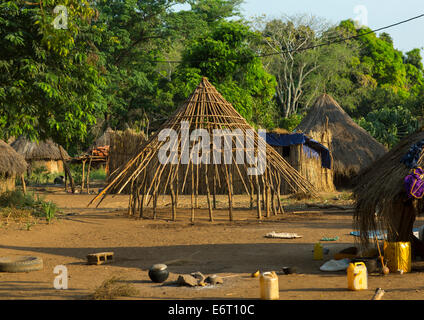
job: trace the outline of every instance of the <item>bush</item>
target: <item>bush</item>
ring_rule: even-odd
[[[51,201],[47,202],[43,200],[40,196],[30,192],[24,193],[18,190],[13,191],[8,191],[4,193],[0,194],[0,208],[9,209],[25,210],[29,210],[33,216],[40,217],[44,217],[49,224],[55,216],[58,210],[57,206]]]

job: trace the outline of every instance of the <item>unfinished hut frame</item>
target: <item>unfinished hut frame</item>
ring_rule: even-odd
[[[225,185],[228,198],[228,215],[230,221],[234,220],[233,201],[233,185],[235,179],[240,179],[246,192],[251,198],[251,205],[256,197],[257,219],[263,219],[261,200],[264,204],[265,216],[269,217],[273,213],[283,212],[279,192],[281,182],[285,181],[291,186],[293,191],[315,196],[317,195],[315,188],[291,166],[271,147],[266,145],[265,141],[234,108],[231,104],[224,99],[207,79],[203,78],[194,92],[180,108],[163,125],[159,130],[140,146],[140,151],[128,163],[121,167],[114,178],[89,204],[96,203],[98,206],[108,193],[121,193],[128,185],[130,189],[128,214],[143,217],[146,205],[152,203],[154,219],[157,215],[157,199],[160,194],[166,194],[169,190],[171,197],[171,220],[177,220],[178,195],[187,189],[191,197],[191,222],[195,222],[195,214],[200,185],[205,185],[210,222],[214,220],[213,211],[216,207],[216,189]],[[190,134],[199,129],[205,130],[210,137],[214,136],[214,130],[229,130],[230,134],[223,136],[231,142],[229,150],[224,148],[216,149],[211,141],[204,141],[209,148],[209,152],[201,153],[192,149],[203,139],[184,139],[181,135]],[[246,159],[248,153],[257,158],[262,157],[266,160],[262,174],[250,175],[252,159]],[[251,144],[237,147],[237,137],[251,135]],[[177,138],[172,141],[161,136],[162,130],[172,130],[177,133]],[[170,151],[168,161],[164,163],[160,159],[160,153],[166,145]],[[237,150],[242,150],[246,157],[244,163],[237,162]],[[204,155],[210,159],[209,163],[193,161],[193,158]],[[184,157],[186,149],[191,150],[191,156],[186,159]],[[226,154],[230,161],[224,161]]]

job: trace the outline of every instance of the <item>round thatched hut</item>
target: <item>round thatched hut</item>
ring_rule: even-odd
[[[51,140],[41,141],[39,143],[30,141],[24,137],[20,137],[10,145],[20,154],[23,155],[30,167],[29,170],[31,170],[36,167],[40,167],[44,166],[49,173],[55,173],[64,172],[64,165],[62,160],[61,151],[65,160],[71,159],[66,151],[60,146],[55,143]]]
[[[26,169],[27,165],[23,157],[19,154],[10,146],[6,143],[0,139],[0,193],[7,191],[11,191],[15,189],[15,181],[16,177],[24,173]]]
[[[329,130],[332,138],[329,147],[333,157],[334,182],[336,187],[343,187],[349,185],[352,178],[358,174],[360,170],[364,169],[387,152],[387,149],[375,139],[365,130],[355,123],[352,118],[348,115],[332,97],[327,94],[320,95],[314,104],[295,130],[303,132],[319,142],[323,143],[320,139],[325,131]]]
[[[359,174],[354,192],[356,203],[356,208],[354,216],[354,222],[356,227],[360,232],[361,243],[366,246],[370,241],[369,234],[378,231],[386,233],[388,242],[411,242],[413,253],[424,257],[424,245],[413,233],[413,226],[417,216],[423,212],[424,201],[411,195],[405,184],[405,179],[416,167],[424,167],[424,154],[422,146],[424,145],[424,131],[420,130],[402,140],[390,151]]]

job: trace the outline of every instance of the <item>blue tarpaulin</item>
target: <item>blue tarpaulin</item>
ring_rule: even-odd
[[[329,150],[326,147],[302,133],[281,134],[273,133],[266,133],[266,141],[269,145],[278,147],[282,146],[283,147],[302,144],[304,153],[309,157],[321,157],[321,161],[322,167],[326,168],[331,169],[331,158]]]

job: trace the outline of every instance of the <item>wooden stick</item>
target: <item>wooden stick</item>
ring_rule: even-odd
[[[69,168],[64,158],[63,151],[62,152],[62,147],[58,146],[60,153],[61,157],[65,170],[65,175],[68,175],[71,186],[72,193],[75,193],[75,188],[74,181]]]
[[[85,166],[86,160],[83,160],[82,163],[82,174],[81,189],[81,193],[83,193],[84,188],[85,172]]]
[[[90,192],[90,174],[92,163],[92,158],[90,158],[87,171],[87,194],[91,193]]]
[[[385,293],[385,291],[381,288],[377,288],[374,295],[371,300],[381,300],[383,296]]]
[[[195,216],[194,199],[194,175],[193,164],[194,163],[190,162],[191,166],[191,201],[191,222],[194,223]]]
[[[25,181],[24,174],[21,175],[21,180],[23,189],[23,193],[26,194],[26,185]]]
[[[171,200],[172,206],[172,216],[171,216],[173,221],[176,221],[176,211],[175,194],[174,189],[173,182],[171,182],[170,187]]]
[[[213,221],[213,213],[211,201],[210,195],[209,180],[208,173],[208,169],[209,165],[207,164],[206,163],[205,170],[206,188],[207,194],[207,198],[209,214],[209,219],[212,223]]]
[[[262,220],[261,208],[260,195],[261,194],[259,180],[257,175],[255,175],[256,183],[256,191],[257,209],[257,218],[260,220]]]

